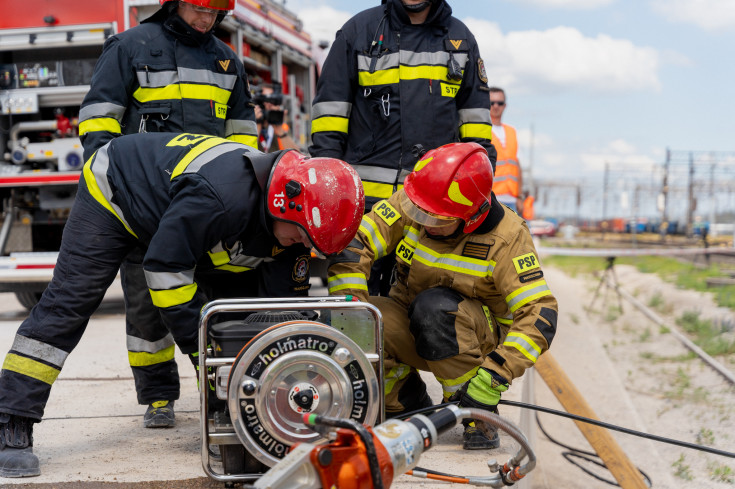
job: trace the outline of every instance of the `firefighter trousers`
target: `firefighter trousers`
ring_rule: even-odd
[[[127,256],[120,269],[126,309],[126,339],[129,361],[133,373],[138,402],[144,405],[160,400],[178,400],[180,393],[180,382],[177,365],[174,359],[175,342],[172,335],[162,322],[158,308],[153,305],[145,277],[142,264],[145,249],[137,248]],[[238,273],[217,271],[196,272],[195,279],[199,287],[199,292],[208,300],[238,297],[258,297],[258,269]]]
[[[122,261],[137,244],[136,238],[126,231],[123,224],[91,197],[82,178],[76,200],[64,229],[62,242],[51,282],[36,305],[19,328],[10,351],[5,358],[0,376],[0,412],[24,416],[37,420],[41,419],[53,384],[61,370],[68,355],[78,344],[87,326],[90,316],[95,312],[116,275]]]
[[[487,355],[498,346],[498,335],[489,313],[479,301],[467,298],[450,288],[436,287],[420,292],[408,307],[390,297],[370,297],[368,301],[378,307],[383,317],[384,329],[385,406],[388,413],[413,410],[426,388],[417,371],[431,371],[442,386],[443,396],[446,400],[475,374]]]
[[[172,335],[162,322],[158,308],[154,306],[148,288],[142,263],[145,252],[143,247],[136,247],[125,259],[120,269],[121,283],[124,294],[126,315],[126,341],[129,362],[133,373],[138,402],[144,405],[160,400],[178,400],[180,393],[180,386],[178,370],[175,358],[175,343]]]

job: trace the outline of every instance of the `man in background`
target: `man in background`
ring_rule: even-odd
[[[520,197],[523,189],[522,173],[518,157],[518,147],[516,131],[514,127],[502,123],[502,116],[507,106],[505,91],[497,87],[490,87],[490,112],[493,129],[493,144],[497,152],[497,160],[495,169],[494,192],[499,202],[507,206],[520,215],[523,210],[523,202]]]

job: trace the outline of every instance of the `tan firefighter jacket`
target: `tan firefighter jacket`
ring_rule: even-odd
[[[498,337],[498,348],[484,359],[483,366],[500,374],[510,382],[534,364],[541,353],[548,349],[556,329],[558,305],[545,280],[531,236],[524,220],[497,202],[493,194],[490,213],[480,227],[470,235],[460,232],[452,237],[439,239],[429,237],[423,227],[406,216],[400,205],[402,189],[389,199],[378,202],[363,218],[358,234],[345,251],[333,258],[330,263],[328,284],[331,295],[354,295],[362,301],[368,301],[367,280],[372,262],[395,250],[397,265],[390,297],[407,308],[419,292],[432,287],[448,287],[471,299],[481,302],[488,318],[489,325]]]

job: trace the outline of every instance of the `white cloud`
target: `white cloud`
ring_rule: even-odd
[[[296,13],[303,22],[304,30],[310,34],[314,43],[317,44],[321,41],[327,41],[330,45],[334,40],[336,33],[353,14],[343,11],[335,9],[325,5],[322,5],[310,8],[301,8],[296,10]]]
[[[735,3],[731,0],[652,0],[651,5],[653,9],[669,21],[693,24],[705,30],[712,31],[730,29],[735,27]]]
[[[496,23],[472,18],[463,19],[477,38],[491,84],[514,87],[514,92],[552,93],[570,89],[584,92],[611,93],[638,91],[659,91],[660,83],[657,72],[661,62],[661,55],[653,48],[636,46],[629,40],[617,39],[601,34],[596,37],[585,37],[578,29],[562,26],[543,31],[517,31],[504,34]]]
[[[557,8],[575,10],[590,10],[605,6],[613,3],[616,0],[514,0],[514,2],[524,3],[543,8]]]

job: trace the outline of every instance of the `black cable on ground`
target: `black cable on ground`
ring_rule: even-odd
[[[595,452],[587,451],[569,446],[555,439],[546,431],[541,423],[537,411],[535,417],[538,426],[541,432],[553,443],[568,450],[561,452],[562,456],[569,462],[576,466],[589,475],[601,481],[614,486],[619,486],[618,482],[601,477],[580,464],[573,458],[578,458],[608,470],[605,464]],[[647,486],[652,488],[652,482],[649,476],[642,470],[636,466],[636,468],[642,475]]]
[[[560,416],[613,430],[663,443],[679,446],[723,456],[731,458],[735,458],[735,453],[705,446],[650,434],[626,428],[596,420],[544,407],[521,402],[505,400],[500,399],[500,404],[530,409]]]

